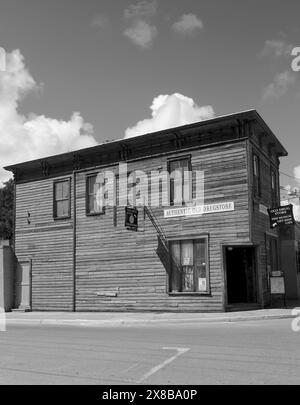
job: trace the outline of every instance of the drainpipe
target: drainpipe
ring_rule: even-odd
[[[76,173],[74,170],[72,174],[73,192],[73,271],[72,275],[73,289],[73,297],[72,308],[73,312],[76,312]]]

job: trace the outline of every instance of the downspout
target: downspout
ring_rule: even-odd
[[[15,250],[16,232],[16,175],[14,175],[13,184],[13,229],[12,244],[12,248],[15,255]]]
[[[13,277],[12,297],[12,308],[15,308],[16,302],[16,283],[17,261],[15,248],[16,246],[16,201],[17,183],[16,185],[17,179],[17,175],[14,171],[13,190],[13,226],[12,247],[12,251],[14,264],[13,267]],[[30,275],[30,307],[32,311],[32,275]]]
[[[74,312],[76,312],[76,174],[74,170],[72,174],[73,192],[73,264],[72,281],[73,285],[72,310]]]

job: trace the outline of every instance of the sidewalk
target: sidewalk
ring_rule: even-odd
[[[99,327],[108,326],[130,326],[179,325],[198,324],[218,322],[233,322],[276,319],[290,319],[300,315],[300,302],[290,305],[286,308],[276,308],[234,312],[216,313],[162,313],[114,312],[29,312],[25,313],[21,312],[14,312],[6,313],[7,325],[54,325],[87,326]],[[296,312],[295,308],[299,309]]]

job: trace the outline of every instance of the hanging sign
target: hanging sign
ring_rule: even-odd
[[[125,208],[125,227],[129,230],[133,231],[137,231],[138,229],[138,211],[136,208],[126,207]]]
[[[270,220],[270,224],[271,228],[275,228],[276,226],[287,225],[291,225],[295,224],[295,221],[293,213],[293,206],[290,204],[291,205],[281,206],[277,208],[268,209],[269,216]]]

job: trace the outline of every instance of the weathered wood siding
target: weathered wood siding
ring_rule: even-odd
[[[53,220],[53,183],[57,178],[16,185],[16,200],[15,249],[16,255],[19,261],[30,259],[32,260],[32,309],[36,311],[49,310],[72,310],[73,284],[72,279],[73,257],[72,253],[73,239],[73,224],[72,219],[58,220]],[[30,225],[27,220],[29,218]]]
[[[249,141],[248,152],[249,178],[249,189],[251,221],[251,237],[254,244],[258,246],[257,253],[257,280],[259,289],[258,296],[259,303],[263,306],[267,306],[270,302],[269,279],[268,281],[267,263],[266,235],[271,237],[278,238],[278,232],[275,228],[273,231],[270,227],[269,217],[260,211],[259,206],[261,204],[268,208],[272,208],[271,183],[271,168],[276,171],[278,182],[277,186],[279,191],[279,163],[274,156],[268,152],[268,147],[267,143],[259,142],[256,137],[252,137],[251,141]],[[253,183],[253,154],[256,154],[259,158],[260,162],[261,186],[261,195],[257,196],[254,192]]]
[[[194,217],[163,219],[163,207],[152,209],[162,226],[167,238],[197,237],[209,234],[209,260],[211,295],[188,295],[180,294],[170,296],[167,291],[167,277],[165,269],[156,254],[157,240],[156,232],[148,218],[143,221],[143,209],[140,210],[140,229],[137,233],[128,231],[124,228],[124,207],[117,208],[117,226],[114,226],[114,215],[112,207],[107,209],[104,215],[87,217],[85,213],[85,201],[86,175],[96,172],[94,170],[76,174],[76,311],[87,311],[149,310],[166,311],[217,311],[224,310],[224,276],[222,250],[222,244],[250,242],[249,229],[246,141],[209,147],[189,152],[193,170],[203,170],[205,174],[205,204],[234,201],[236,211],[210,214]],[[167,170],[167,158],[177,157],[188,154],[183,152],[138,161],[128,164],[128,170],[142,170],[149,174],[152,170]]]

